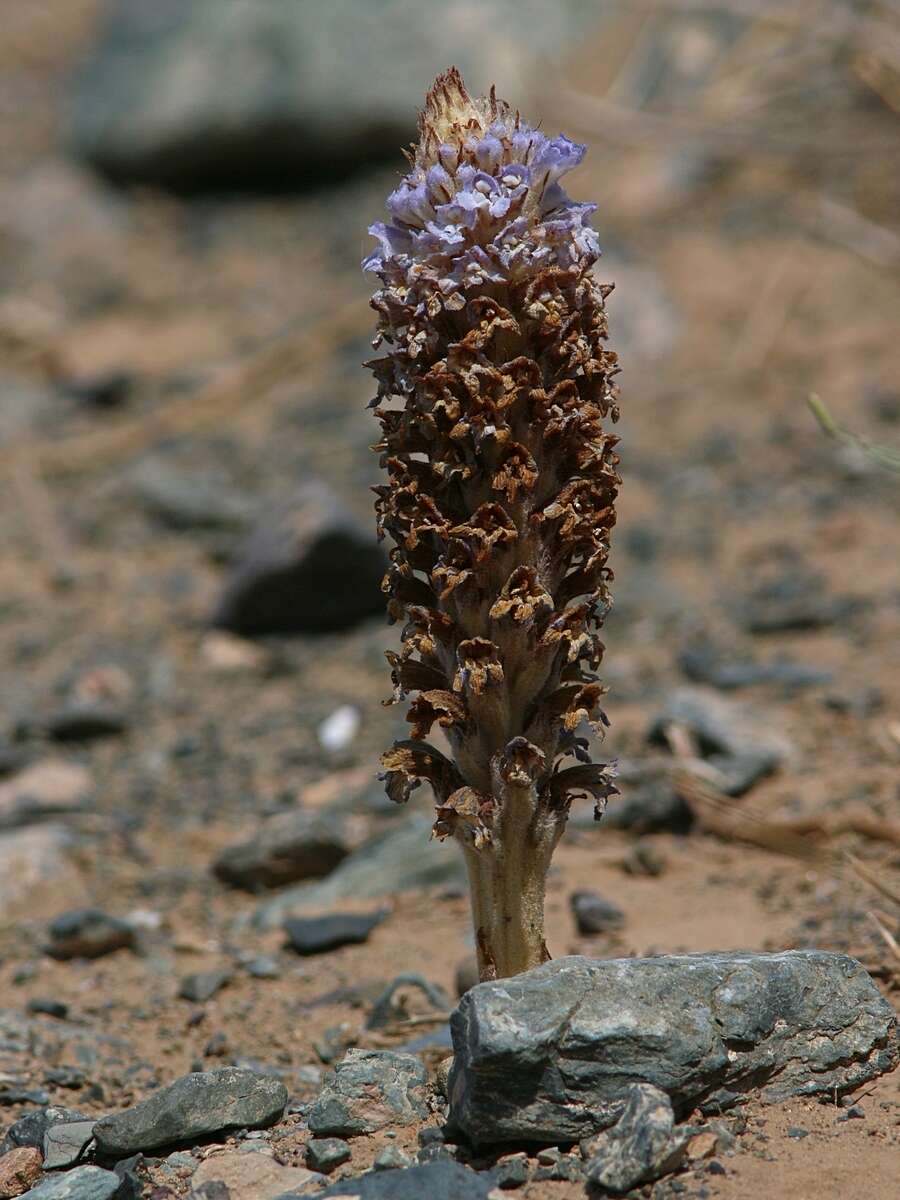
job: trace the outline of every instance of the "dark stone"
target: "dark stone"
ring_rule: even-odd
[[[345,1136],[374,1132],[390,1126],[415,1124],[427,1116],[425,1093],[427,1075],[423,1065],[415,1056],[385,1051],[356,1050],[351,1050],[326,1079],[321,1092],[308,1115],[308,1126],[314,1134]]]
[[[895,1066],[898,1056],[895,1015],[860,964],[845,956],[816,951],[793,951],[777,954],[737,953],[597,961],[577,957],[563,958],[511,979],[479,984],[462,999],[451,1020],[455,1055],[450,1082],[451,1120],[474,1143],[525,1142],[551,1144],[573,1141],[609,1126],[620,1116],[629,1083],[648,1082],[668,1093],[678,1117],[696,1107],[713,1112],[730,1107],[752,1092],[768,1103],[796,1095],[839,1094],[856,1088]]]
[[[26,1008],[29,1013],[45,1015],[61,1020],[65,1020],[69,1013],[69,1007],[67,1003],[49,998],[33,997],[28,1002]]]
[[[74,1089],[82,1088],[87,1083],[87,1078],[84,1072],[78,1068],[68,1066],[47,1069],[44,1076],[44,1082],[52,1086]]]
[[[480,981],[480,976],[477,958],[474,954],[459,962],[455,971],[454,980],[457,997],[461,998],[468,990]]]
[[[189,1074],[153,1094],[149,1098],[122,1112],[104,1118],[95,1125],[94,1132],[100,1152],[116,1159],[138,1152],[201,1138],[236,1128],[261,1128],[272,1124],[280,1118],[287,1103],[288,1094],[283,1084],[272,1076],[226,1066],[214,1071]]]
[[[313,1138],[306,1145],[306,1161],[309,1168],[327,1175],[336,1168],[349,1160],[352,1152],[349,1144],[342,1139],[334,1137],[327,1138]]]
[[[25,1194],[24,1200],[113,1200],[119,1191],[122,1182],[115,1173],[95,1166],[88,1165],[79,1167],[56,1176],[49,1177]]]
[[[453,1161],[441,1160],[396,1171],[369,1174],[336,1184],[319,1194],[321,1200],[342,1197],[352,1197],[356,1200],[485,1200],[494,1185],[491,1174],[479,1174]],[[290,1196],[278,1200],[291,1200]]]
[[[256,913],[255,923],[262,928],[272,928],[281,924],[284,916],[305,909],[324,909],[344,900],[358,902],[376,897],[429,888],[465,879],[465,865],[456,847],[430,838],[431,822],[425,815],[405,819],[403,824],[373,838],[351,854],[324,880],[301,884],[263,902]]]
[[[804,665],[785,658],[777,658],[763,663],[748,657],[735,657],[707,642],[701,642],[688,647],[679,656],[679,665],[684,674],[694,682],[708,684],[720,690],[727,691],[763,684],[780,685],[790,690],[825,685],[834,677],[830,671]]]
[[[665,730],[670,725],[682,727],[694,738],[700,755],[720,773],[719,788],[730,795],[742,795],[759,779],[775,771],[787,756],[789,748],[783,739],[763,727],[753,715],[737,704],[722,697],[712,690],[696,687],[681,687],[668,694],[661,710],[652,722],[648,734],[650,742],[666,744]]]
[[[71,701],[49,715],[45,722],[45,728],[48,736],[59,742],[86,741],[123,734],[129,727],[129,717],[124,711],[104,703],[81,701]]]
[[[213,871],[219,879],[234,886],[249,890],[278,887],[306,879],[320,878],[330,873],[350,852],[344,832],[343,823],[325,815],[301,811],[277,816],[266,822],[255,837],[230,847],[222,852],[213,865]]]
[[[28,1088],[14,1085],[0,1089],[0,1106],[22,1105],[26,1104],[45,1105],[49,1103],[49,1095],[46,1090],[39,1088]]]
[[[96,958],[123,948],[133,948],[135,941],[134,929],[127,923],[96,909],[78,909],[62,914],[53,920],[49,928],[50,941],[45,950],[52,957],[63,960],[78,958]]]
[[[134,386],[135,380],[129,373],[119,370],[112,370],[88,376],[68,378],[62,381],[61,388],[65,394],[86,407],[104,410],[119,408],[125,403]]]
[[[503,1190],[514,1190],[525,1185],[528,1181],[529,1175],[529,1164],[528,1157],[525,1153],[521,1152],[503,1158],[497,1163],[493,1171],[495,1185]]]
[[[787,1129],[787,1137],[794,1139],[804,1139],[809,1135],[809,1131],[800,1127],[792,1126]]]
[[[98,44],[83,66],[69,105],[69,138],[77,154],[115,181],[144,183],[183,191],[317,186],[382,159],[397,161],[397,148],[412,138],[423,86],[451,61],[472,81],[490,77],[501,49],[509,95],[524,91],[535,51],[546,57],[558,53],[593,14],[584,4],[528,5],[527,20],[514,0],[497,0],[477,13],[453,0],[383,0],[376,5],[360,0],[331,5],[241,3],[237,0],[111,0]]]
[[[79,1121],[53,1124],[46,1130],[43,1140],[44,1168],[48,1170],[58,1169],[74,1165],[83,1157],[86,1149],[93,1139],[93,1127],[96,1122],[92,1118]]]
[[[245,532],[255,518],[258,506],[251,497],[237,493],[225,480],[211,475],[185,472],[158,458],[148,458],[139,463],[131,472],[130,480],[134,493],[145,510],[163,526],[180,531],[199,529]]]
[[[852,596],[835,596],[828,594],[822,577],[801,569],[789,568],[773,579],[762,584],[735,605],[735,612],[740,623],[747,632],[758,634],[807,631],[831,626],[847,619],[862,607],[862,601]]]
[[[77,1122],[86,1119],[81,1112],[58,1106],[48,1106],[20,1118],[9,1127],[0,1145],[0,1156],[17,1147],[26,1146],[43,1150],[45,1133],[56,1124],[68,1122]]]
[[[313,955],[330,951],[345,945],[365,942],[374,928],[383,921],[388,914],[383,909],[372,913],[342,913],[309,918],[298,917],[288,918],[284,923],[284,930],[287,935],[289,947],[302,955]]]
[[[414,989],[421,993],[432,1009],[440,1011],[449,1011],[451,1004],[450,999],[439,985],[433,984],[417,973],[405,973],[396,977],[377,999],[366,1022],[366,1029],[382,1029],[404,1016],[404,1010],[399,1011],[395,1002],[396,993],[405,989]]]
[[[582,1145],[582,1152],[589,1161],[587,1172],[589,1190],[618,1195],[627,1193],[640,1184],[657,1179],[677,1168],[684,1156],[689,1134],[676,1132],[672,1105],[666,1093],[649,1084],[633,1084],[626,1090],[624,1110],[614,1126]]]
[[[570,896],[570,904],[579,934],[590,935],[620,928],[624,924],[625,915],[616,905],[592,891],[577,891]]]
[[[406,1168],[412,1165],[412,1160],[396,1146],[390,1145],[384,1147],[378,1152],[373,1160],[372,1169],[376,1171],[394,1171]]]
[[[244,965],[248,974],[257,979],[276,979],[280,977],[281,970],[277,961],[269,956],[260,955],[251,959]]]
[[[178,997],[195,1003],[204,1003],[209,1000],[230,982],[232,976],[230,970],[212,970],[214,971],[192,973],[182,979],[178,992]]]
[[[381,583],[387,561],[373,534],[348,513],[328,487],[316,481],[304,484],[290,501],[260,520],[235,558],[213,619],[215,625],[244,636],[299,633],[334,632],[350,628],[369,616],[385,611]]]

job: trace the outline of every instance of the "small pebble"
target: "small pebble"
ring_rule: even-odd
[[[308,1168],[327,1174],[349,1160],[351,1156],[351,1147],[345,1140],[338,1138],[312,1138],[306,1146],[306,1160]]]

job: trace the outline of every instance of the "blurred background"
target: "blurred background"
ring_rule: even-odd
[[[898,929],[900,880],[900,479],[863,440],[826,438],[806,404],[815,392],[839,424],[878,445],[900,447],[900,14],[897,0],[558,0],[329,0],[32,0],[4,6],[0,51],[0,985],[7,1005],[49,993],[126,1031],[145,1009],[140,1039],[170,1072],[203,1057],[212,1018],[187,1024],[177,990],[186,973],[222,970],[230,981],[214,1013],[234,1056],[275,1053],[286,1073],[329,1061],[283,1023],[312,994],[414,965],[453,991],[455,969],[469,952],[466,902],[452,848],[427,842],[427,797],[404,814],[381,799],[376,756],[404,727],[402,710],[380,705],[390,686],[383,653],[398,637],[385,623],[370,488],[379,478],[367,371],[373,320],[360,264],[433,75],[455,62],[473,91],[497,90],[531,121],[589,143],[571,191],[596,202],[613,346],[622,358],[622,498],[613,552],[615,609],[607,625],[608,751],[622,760],[622,793],[598,829],[578,813],[550,886],[551,946],[597,954],[811,943],[853,951],[893,990],[900,964],[883,932]],[[388,891],[396,907],[370,941],[308,966],[285,956],[278,924],[285,911],[366,905]],[[72,966],[43,954],[47,920],[87,904],[125,920],[143,954]],[[574,888],[596,887],[622,910],[602,930],[585,930],[569,905]],[[307,1036],[351,1019],[334,998],[308,1017]]]

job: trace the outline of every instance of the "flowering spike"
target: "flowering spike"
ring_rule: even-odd
[[[389,654],[396,700],[416,691],[409,713],[413,739],[399,743],[383,757],[389,794],[401,803],[423,778],[433,785],[437,804],[436,837],[453,836],[462,844],[469,871],[481,977],[511,975],[544,961],[543,910],[546,873],[574,796],[593,796],[599,814],[612,786],[613,767],[591,763],[580,728],[585,721],[602,733],[599,627],[610,603],[607,559],[618,484],[616,441],[603,422],[616,419],[616,356],[606,349],[605,295],[591,271],[601,252],[588,219],[596,206],[570,200],[559,182],[584,156],[585,146],[532,129],[491,90],[488,97],[472,98],[457,70],[451,67],[428,91],[409,172],[386,201],[390,219],[370,227],[378,245],[362,264],[381,279],[372,301],[385,354],[370,363],[378,383],[375,413],[383,428],[377,449],[390,482],[376,489],[379,530],[394,539],[386,585],[391,619],[404,621],[401,654]],[[437,725],[449,744],[452,760],[424,741]]]

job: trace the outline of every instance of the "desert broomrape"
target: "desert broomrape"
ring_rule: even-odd
[[[386,202],[391,219],[370,227],[379,244],[363,263],[382,283],[373,298],[383,355],[369,363],[379,385],[375,411],[383,430],[377,449],[389,481],[376,489],[379,531],[394,540],[386,583],[391,618],[403,622],[401,653],[388,653],[397,701],[415,692],[408,715],[412,733],[383,756],[388,794],[401,803],[423,779],[433,787],[437,810],[434,833],[459,840],[468,866],[476,944],[482,979],[515,974],[547,960],[543,913],[546,875],[574,796],[592,795],[598,816],[613,788],[610,765],[591,762],[582,722],[602,728],[599,627],[610,603],[607,559],[618,482],[616,440],[603,423],[616,420],[616,357],[606,346],[605,287],[591,275],[600,250],[588,219],[595,205],[571,201],[559,183],[562,176],[582,161],[584,146],[534,130],[497,97],[471,98],[455,68],[438,77],[426,100],[409,172]],[[436,725],[444,734],[449,754],[427,741]]]

